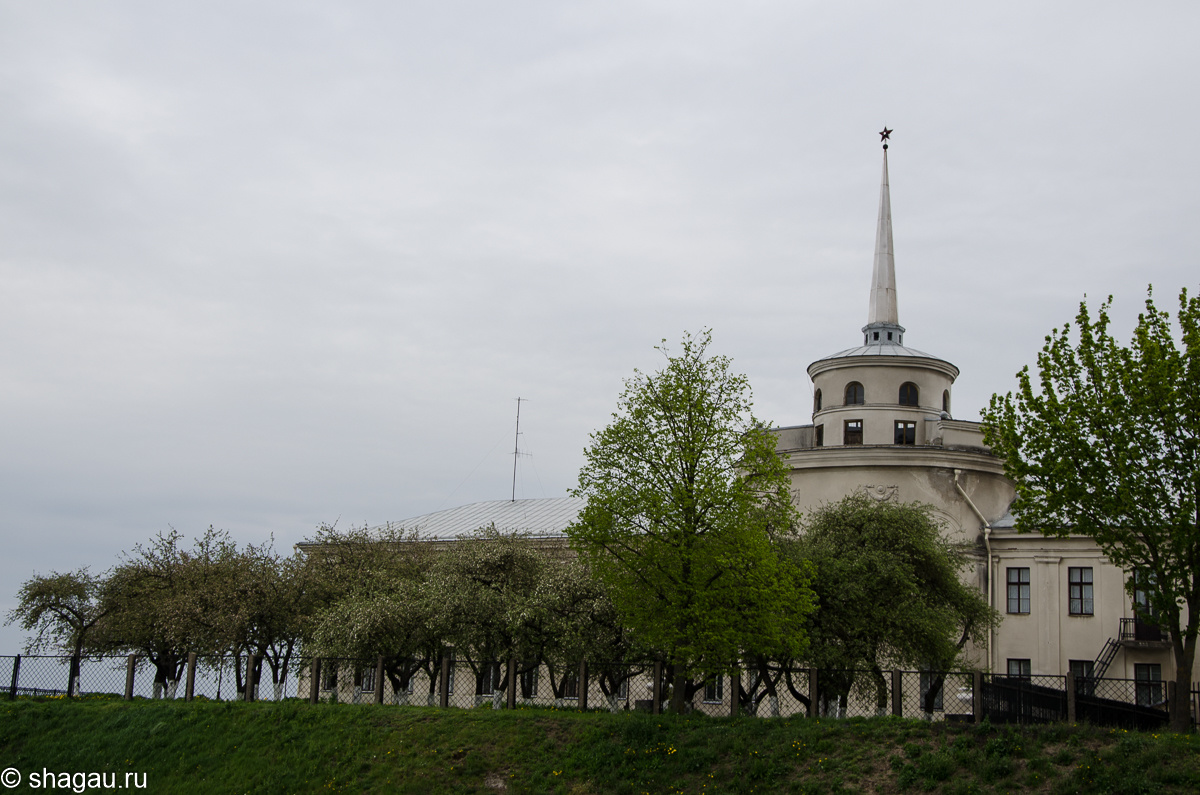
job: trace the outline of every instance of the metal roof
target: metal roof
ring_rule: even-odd
[[[939,357],[911,348],[893,343],[878,343],[848,349],[823,357],[816,361],[820,361],[851,357],[876,356],[909,357],[930,359],[942,361]]]
[[[518,532],[538,537],[560,537],[565,535],[565,529],[574,522],[585,504],[585,499],[573,497],[487,501],[468,504],[391,523],[391,527],[418,532],[423,539],[452,539],[480,528],[494,525],[497,530],[508,533]]]

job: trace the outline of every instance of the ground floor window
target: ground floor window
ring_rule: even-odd
[[[1158,706],[1164,703],[1160,664],[1135,664],[1135,677],[1136,703],[1145,706]]]
[[[1091,660],[1069,660],[1069,670],[1075,677],[1076,681],[1075,688],[1077,694],[1084,695],[1093,695],[1095,690],[1094,673],[1094,662]]]
[[[336,661],[330,660],[325,662],[321,672],[321,689],[327,691],[337,689],[337,665]]]
[[[861,419],[855,420],[846,420],[844,426],[844,445],[863,445],[863,423]]]
[[[713,679],[711,679],[705,683],[704,692],[704,701],[707,703],[721,703],[723,700],[723,676],[718,676]]]
[[[356,684],[358,689],[362,692],[374,692],[375,688],[375,677],[376,671],[374,667],[370,667],[364,666],[356,671]]]
[[[482,663],[480,670],[476,677],[476,695],[493,695],[499,686],[501,666],[499,662]]]
[[[538,688],[538,668],[520,673],[520,685],[523,698],[532,698],[537,696]]]
[[[1031,660],[1022,658],[1008,658],[1007,663],[1008,676],[1027,679],[1031,678]]]
[[[915,445],[915,441],[916,423],[912,421],[895,421],[894,443],[898,445]]]

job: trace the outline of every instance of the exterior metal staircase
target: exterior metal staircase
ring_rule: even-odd
[[[1112,662],[1120,648],[1120,644],[1115,638],[1109,638],[1096,659],[1093,664],[1093,669],[1092,678],[1097,679],[1103,678],[1108,668]]]

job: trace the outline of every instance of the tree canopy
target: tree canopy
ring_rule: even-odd
[[[1155,586],[1148,595],[1157,620],[1169,633],[1175,656],[1177,682],[1190,683],[1200,620],[1200,299],[1180,293],[1176,329],[1169,314],[1156,308],[1150,291],[1128,347],[1118,344],[1109,332],[1111,295],[1094,319],[1083,302],[1075,319],[1076,343],[1069,323],[1050,334],[1037,358],[1036,378],[1027,366],[1019,372],[1017,392],[994,396],[984,413],[985,439],[1005,461],[1006,474],[1017,484],[1013,510],[1018,531],[1061,535],[1076,534],[1094,537],[1110,560],[1128,570],[1131,589],[1135,572]],[[1187,702],[1179,699],[1172,715],[1172,726],[1186,729]]]
[[[870,670],[876,689],[878,709],[886,708],[887,686],[881,671],[890,667],[919,667],[934,671],[947,671],[956,663],[967,640],[982,641],[997,618],[981,593],[960,578],[971,562],[970,556],[943,537],[940,526],[925,505],[881,502],[860,493],[820,508],[805,520],[803,531],[793,545],[793,555],[811,562],[819,608],[809,617],[809,662],[822,670],[825,691],[845,697],[853,685],[856,670]]]
[[[729,668],[742,649],[749,647],[796,657],[804,648],[803,620],[813,606],[803,567],[778,555],[773,541],[793,531],[797,517],[790,498],[788,472],[767,426],[753,417],[750,387],[745,377],[731,372],[728,357],[709,355],[710,332],[685,336],[678,356],[660,347],[668,362],[663,370],[653,374],[637,372],[627,382],[609,426],[592,434],[574,495],[588,500],[577,522],[566,532],[592,572],[605,584],[624,622],[641,643],[664,654],[675,670],[673,708],[680,709],[691,679],[687,672],[715,673]]]

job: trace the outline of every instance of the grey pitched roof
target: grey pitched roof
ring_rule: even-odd
[[[468,504],[390,523],[395,527],[418,531],[423,539],[450,539],[493,524],[499,531],[524,533],[537,537],[562,537],[569,525],[573,523],[585,504],[585,499],[573,497],[487,501]]]

